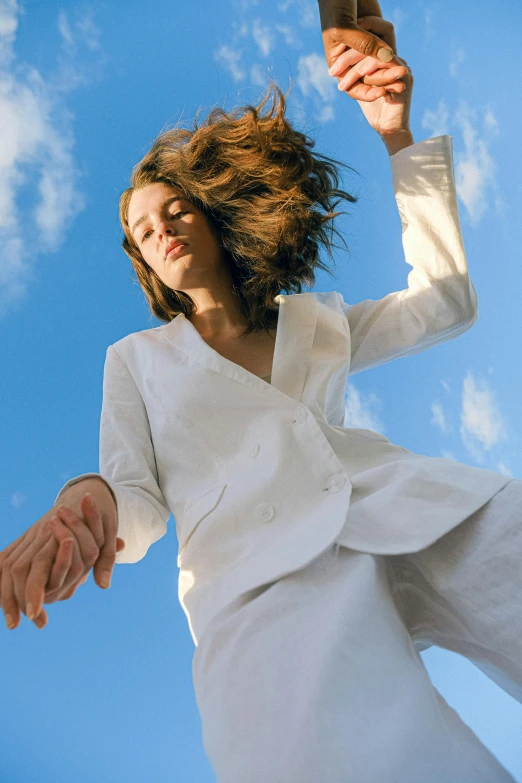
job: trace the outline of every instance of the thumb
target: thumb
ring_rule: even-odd
[[[335,32],[337,44],[341,43],[365,56],[370,56],[378,59],[383,62],[390,62],[394,57],[393,49],[380,38],[355,24],[351,24],[348,28],[337,28]]]
[[[352,49],[365,56],[370,56],[389,63],[394,57],[394,49],[386,41],[364,28],[365,22],[371,19],[374,24],[385,21],[378,14],[371,16],[365,20],[361,13],[361,20],[364,26],[358,25],[357,8],[356,0],[319,0],[320,18],[323,42],[328,68],[332,65],[341,52],[347,47]],[[377,8],[372,7],[375,13]]]

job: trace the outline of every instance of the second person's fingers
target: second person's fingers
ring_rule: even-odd
[[[76,538],[69,528],[62,522],[57,515],[51,519],[50,526],[52,531],[60,546],[50,574],[45,586],[45,593],[46,599],[53,592],[61,588],[66,578],[73,561],[73,549],[77,543]]]
[[[58,542],[51,536],[45,545],[36,540],[13,565],[10,570],[12,578],[13,588],[17,603],[20,609],[23,613],[27,614],[26,599],[26,587],[28,575],[32,572],[32,582],[38,584],[45,585],[58,549]]]
[[[386,86],[398,81],[406,75],[408,71],[407,67],[403,66],[396,66],[393,68],[386,69],[385,71],[377,70],[372,73],[365,75],[362,80],[364,84],[376,86]]]

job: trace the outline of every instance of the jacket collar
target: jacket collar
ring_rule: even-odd
[[[318,303],[312,292],[276,296],[274,301],[279,304],[279,313],[276,334],[271,381],[269,385],[259,377],[221,355],[206,343],[192,323],[181,313],[168,324],[161,328],[161,335],[169,342],[189,358],[237,381],[263,390],[271,388],[280,392],[296,401],[301,401],[306,376],[310,361],[318,314]]]

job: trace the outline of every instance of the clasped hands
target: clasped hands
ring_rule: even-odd
[[[378,0],[318,0],[319,4],[323,44],[330,76],[338,78],[338,88],[357,101],[370,125],[383,139],[410,133],[410,113],[413,83],[413,76],[405,60],[398,57],[393,24],[383,19]]]
[[[79,586],[86,581],[92,567],[96,583],[103,588],[109,587],[116,556],[125,546],[124,541],[117,536],[118,521],[116,503],[111,491],[102,478],[93,477],[81,480],[67,489],[60,497],[57,503],[21,536],[0,553],[0,603],[9,629],[18,627],[21,611],[41,629],[47,624],[48,616],[42,604],[70,598]]]

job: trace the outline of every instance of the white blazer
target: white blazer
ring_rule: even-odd
[[[165,534],[170,513],[174,515],[179,546],[179,596],[196,646],[210,618],[238,595],[307,565],[335,541],[360,551],[392,555],[424,549],[482,506],[511,479],[500,474],[449,460],[418,455],[367,429],[343,428],[345,387],[349,375],[400,357],[413,355],[460,335],[473,325],[478,315],[476,292],[469,278],[458,215],[452,157],[452,136],[443,135],[408,146],[391,157],[393,185],[402,225],[405,260],[411,267],[407,289],[350,306],[337,291],[276,296],[279,312],[271,384],[217,353],[183,314],[163,325],[131,334],[109,346],[105,360],[100,435],[100,473],[87,473],[69,480],[58,494],[82,478],[100,474],[116,496],[119,535],[127,546],[116,557],[116,563],[135,563],[145,556],[149,547]]]

